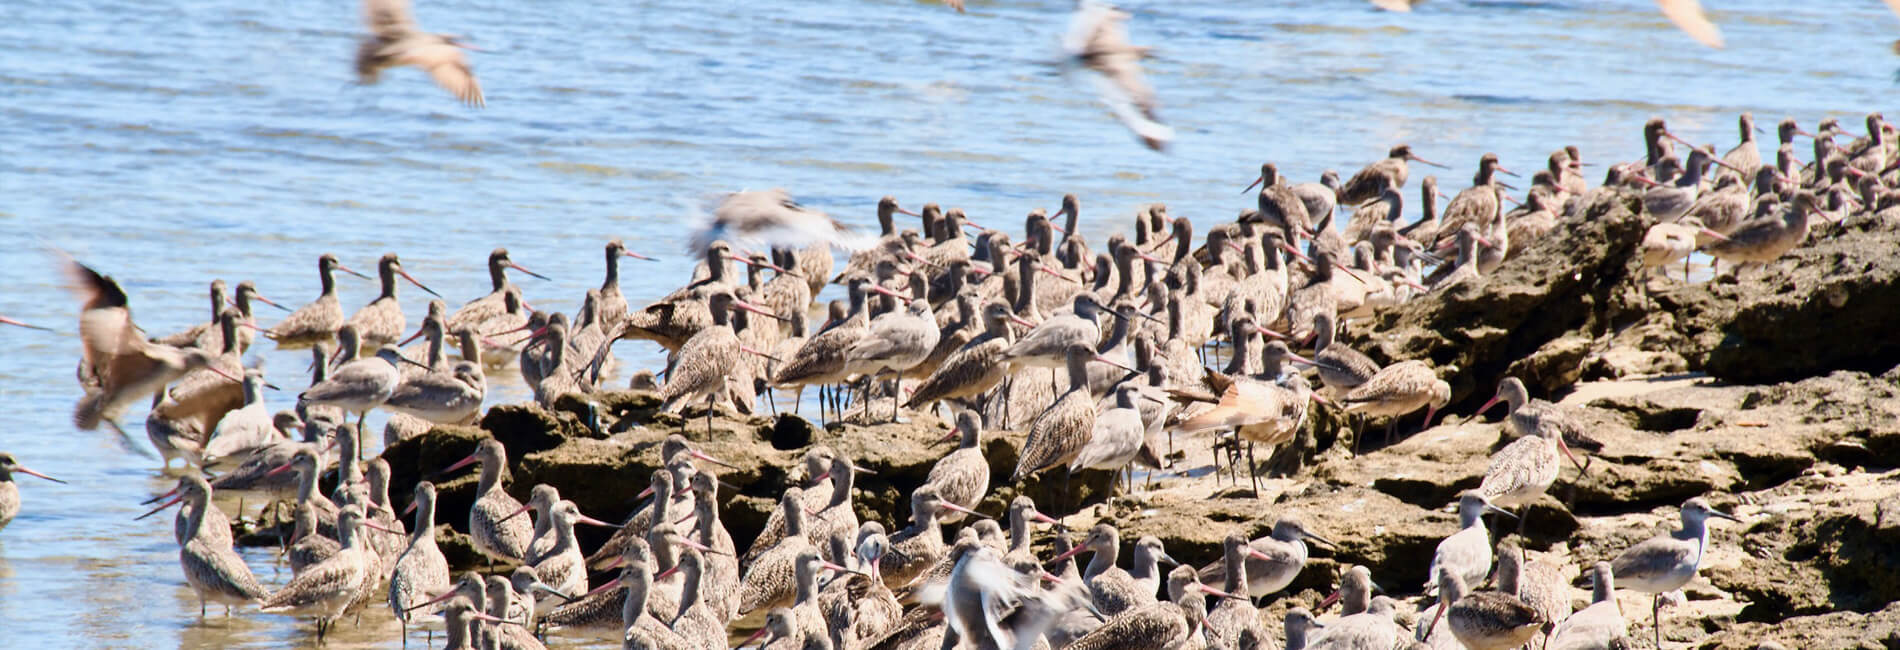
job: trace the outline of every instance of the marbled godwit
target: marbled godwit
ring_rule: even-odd
[[[1398,188],[1386,188],[1373,201],[1357,206],[1345,226],[1341,235],[1345,241],[1354,242],[1366,239],[1372,232],[1381,228],[1391,228],[1404,222],[1404,199]],[[1327,224],[1332,222],[1328,214]],[[1332,237],[1321,232],[1321,236]]]
[[[1287,238],[1293,239],[1310,230],[1314,218],[1308,214],[1307,205],[1303,197],[1287,184],[1280,181],[1276,165],[1269,163],[1262,163],[1260,174],[1244,191],[1250,190],[1256,185],[1261,186],[1257,198],[1257,219],[1284,232]]]
[[[294,575],[301,574],[306,568],[313,566],[334,555],[341,549],[341,545],[333,538],[324,535],[319,531],[316,510],[312,503],[305,501],[295,505],[293,509],[293,528],[289,544],[284,553]]]
[[[652,472],[649,477],[650,485],[636,498],[652,497],[651,507],[641,509],[630,515],[602,547],[588,557],[589,566],[598,569],[609,568],[624,552],[626,545],[637,539],[643,539],[654,524],[671,521],[670,510],[675,507],[690,507],[691,497],[682,498],[675,491],[675,478],[668,470],[660,469]]]
[[[946,551],[937,515],[945,509],[979,517],[983,516],[961,506],[944,501],[934,487],[923,486],[911,492],[912,522],[908,527],[889,537],[891,550],[880,556],[875,571],[883,580],[885,585],[895,589],[909,585],[942,560]]]
[[[790,604],[795,594],[793,590],[794,561],[802,551],[817,551],[806,535],[806,516],[802,490],[795,487],[786,489],[780,501],[780,512],[785,525],[785,536],[755,556],[741,580],[738,614],[742,616],[751,612]]]
[[[1308,558],[1308,540],[1334,547],[1332,542],[1308,530],[1300,519],[1292,515],[1281,515],[1268,536],[1250,541],[1245,552],[1245,563],[1247,596],[1255,598],[1275,593],[1285,588],[1298,576]],[[1200,569],[1202,580],[1208,581],[1225,577],[1227,560],[1223,559]]]
[[[1169,590],[1172,602],[1157,602],[1133,609],[1108,619],[1102,626],[1078,639],[1067,647],[1078,650],[1095,650],[1153,648],[1198,648],[1204,645],[1203,628],[1206,617],[1204,594],[1228,598],[1237,597],[1197,582],[1192,568],[1179,567],[1169,574]]]
[[[754,647],[760,650],[801,650],[807,647],[803,632],[796,623],[796,614],[789,608],[780,607],[767,613],[764,625],[741,643],[739,647]],[[829,639],[824,639],[823,643],[829,646]],[[633,632],[629,632],[629,639],[633,639]],[[754,641],[759,645],[753,646]]]
[[[50,328],[34,325],[0,315],[0,324],[9,325],[25,328],[49,332],[55,331]]]
[[[1808,234],[1810,213],[1817,208],[1817,197],[1811,192],[1802,190],[1794,193],[1791,205],[1780,214],[1754,218],[1741,224],[1728,234],[1727,239],[1710,243],[1703,250],[1716,259],[1733,263],[1738,265],[1773,261],[1801,244]]]
[[[480,479],[469,515],[469,528],[472,545],[490,560],[491,566],[495,560],[518,564],[524,557],[532,538],[532,528],[528,521],[519,519],[508,520],[507,515],[521,509],[521,504],[501,488],[502,475],[507,469],[506,452],[501,443],[491,438],[483,438],[474,453],[443,470],[442,475],[474,463],[480,463]]]
[[[1260,613],[1250,598],[1222,599],[1208,615],[1208,628],[1215,639],[1230,646],[1237,646],[1242,633],[1250,631],[1257,635],[1264,635],[1260,620]],[[1248,578],[1247,564],[1251,558],[1272,558],[1253,548],[1243,534],[1232,533],[1223,541],[1223,558],[1220,566],[1223,592],[1241,595],[1251,594]],[[1208,570],[1204,568],[1200,571],[1204,576]]]
[[[486,633],[489,647],[504,650],[545,650],[545,646],[524,625],[521,618],[514,618],[509,615],[524,616],[532,606],[518,602],[510,578],[499,575],[490,575],[486,581],[485,603],[488,615],[500,623],[490,625]]]
[[[1450,402],[1450,388],[1447,382],[1437,378],[1432,368],[1423,361],[1409,360],[1387,366],[1374,375],[1364,384],[1348,392],[1341,398],[1348,412],[1358,413],[1368,418],[1391,417],[1387,427],[1388,439],[1396,427],[1397,419],[1422,407],[1428,409],[1420,430],[1428,428],[1437,411]]]
[[[534,565],[552,549],[554,544],[552,511],[561,501],[559,490],[553,485],[542,483],[531,487],[529,500],[524,503],[520,509],[507,515],[509,520],[531,511],[535,513],[528,552],[522,557],[525,564]]]
[[[364,546],[358,529],[363,515],[353,507],[342,509],[339,516],[338,531],[343,547],[337,554],[296,576],[282,588],[268,595],[261,604],[261,609],[268,613],[286,613],[316,617],[319,640],[323,637],[338,618],[349,608],[357,603],[364,590],[364,583],[373,583],[377,578],[374,572],[376,560]]]
[[[552,519],[553,544],[531,565],[537,575],[559,592],[571,597],[576,597],[588,591],[585,560],[574,532],[574,524],[579,523],[608,527],[616,526],[581,514],[573,502],[564,500],[557,503],[552,510],[543,516]]]
[[[1682,528],[1674,532],[1653,537],[1623,551],[1612,562],[1613,575],[1622,586],[1635,591],[1652,594],[1652,622],[1657,646],[1661,647],[1660,609],[1662,593],[1682,588],[1695,576],[1704,558],[1708,543],[1707,517],[1713,516],[1740,522],[1737,517],[1715,509],[1702,497],[1694,497],[1685,502],[1681,508]]]
[[[681,346],[668,379],[660,394],[662,412],[677,413],[687,404],[702,397],[706,399],[708,426],[710,431],[713,404],[729,390],[728,376],[742,361],[741,355],[745,353],[764,354],[745,345],[728,323],[732,310],[742,310],[777,318],[774,314],[734,297],[730,292],[721,291],[708,296],[708,302],[712,320],[709,326],[698,331]],[[741,389],[749,393],[752,387],[748,384]]]
[[[1436,572],[1441,597],[1437,615],[1427,628],[1436,627],[1436,618],[1446,619],[1448,631],[1466,648],[1472,650],[1505,650],[1522,646],[1547,622],[1541,613],[1513,595],[1491,590],[1468,591],[1464,580],[1456,571],[1441,569]]]
[[[225,604],[228,617],[230,606],[255,603],[267,596],[268,592],[255,578],[241,557],[232,549],[227,527],[221,539],[207,528],[207,512],[216,508],[210,501],[210,485],[200,476],[194,473],[180,477],[176,497],[139,517],[143,518],[181,502],[186,503],[189,513],[180,542],[180,563],[188,582],[199,598],[203,618],[207,601]],[[0,455],[0,471],[4,471],[11,460],[10,456]]]
[[[699,472],[692,477],[692,489],[695,495],[692,536],[700,543],[712,549],[709,557],[702,556],[704,573],[701,577],[706,603],[720,621],[737,618],[738,594],[741,573],[733,539],[720,520],[717,496],[718,481],[711,473]]]
[[[1479,234],[1475,226],[1462,228],[1456,232],[1453,239],[1457,253],[1455,260],[1449,267],[1443,267],[1426,280],[1432,291],[1441,291],[1478,277],[1482,274],[1479,259],[1481,247],[1496,248],[1493,242]]]
[[[4,529],[20,512],[22,502],[17,484],[13,480],[12,473],[17,472],[64,484],[64,481],[33,470],[21,465],[12,454],[0,451],[0,531]]]
[[[1158,151],[1164,150],[1175,134],[1172,128],[1160,122],[1154,91],[1144,78],[1139,62],[1148,55],[1148,48],[1130,44],[1124,23],[1130,15],[1098,0],[1082,0],[1071,17],[1069,30],[1061,42],[1071,64],[1085,67],[1100,75],[1091,78],[1099,97],[1126,127],[1149,148]]]
[[[370,279],[365,275],[342,265],[335,255],[326,253],[319,257],[320,294],[316,299],[292,313],[273,327],[265,332],[265,336],[273,340],[281,347],[303,346],[333,340],[338,330],[345,322],[345,316],[335,292],[334,272],[339,270],[365,279]]]
[[[846,373],[867,376],[867,382],[886,373],[900,375],[926,360],[936,346],[941,333],[928,301],[920,298],[912,300],[904,310],[882,315],[871,321],[868,332],[845,350]],[[899,377],[893,376],[891,380],[892,406],[892,421],[897,421],[898,398],[896,388]],[[867,397],[867,418],[870,401]],[[921,276],[912,276],[921,281]]]
[[[358,415],[357,428],[361,431],[369,411],[383,404],[393,393],[402,380],[399,367],[401,363],[419,364],[402,356],[395,346],[384,343],[373,357],[354,360],[341,366],[323,382],[312,386],[298,396],[299,404],[330,405]]]
[[[76,293],[83,301],[79,330],[82,346],[81,375],[84,394],[74,406],[73,425],[82,430],[95,430],[102,422],[115,431],[127,449],[139,449],[116,421],[127,407],[148,395],[162,392],[167,385],[193,370],[208,369],[236,383],[242,380],[212,366],[216,358],[202,350],[183,349],[147,342],[132,318],[126,295],[116,281],[60,253],[63,264]]]
[[[518,327],[519,323],[507,328],[497,326],[488,322],[507,312],[505,302],[508,288],[514,286],[508,279],[507,270],[512,269],[543,280],[551,279],[531,271],[512,261],[506,248],[498,247],[489,254],[487,264],[492,286],[491,293],[467,302],[448,317],[446,325],[450,330],[468,326],[482,332],[491,332]]]
[[[414,607],[434,595],[450,589],[450,573],[445,557],[437,546],[434,533],[435,523],[436,489],[432,482],[422,481],[417,484],[409,510],[416,512],[410,541],[395,561],[389,581],[387,603],[402,627],[406,644],[406,629]]]
[[[245,371],[235,335],[244,319],[235,308],[227,307],[220,315],[219,328],[223,333],[223,346],[217,350],[213,362],[205,368],[189,371],[163,392],[163,398],[156,402],[148,419],[147,431],[162,451],[175,457],[201,445],[204,437],[201,433],[211,430],[223,415],[243,405],[242,381],[228,381],[227,377],[241,377]],[[163,429],[184,430],[185,440],[176,440],[178,433],[167,434]],[[165,446],[161,439],[172,435],[179,446]],[[154,431],[153,422],[158,420],[160,431]]]
[[[1069,388],[1059,396],[1033,420],[1018,463],[1010,482],[1017,482],[1045,469],[1071,464],[1088,441],[1097,417],[1096,405],[1087,388],[1087,364],[1092,360],[1113,364],[1117,363],[1099,356],[1089,345],[1078,343],[1069,346],[1066,351]]]
[[[1644,211],[1660,222],[1674,221],[1689,211],[1694,205],[1702,190],[1702,181],[1708,165],[1712,164],[1729,169],[1734,169],[1726,163],[1716,158],[1712,150],[1705,148],[1692,148],[1680,176],[1672,184],[1654,187],[1644,192],[1643,197]]]
[[[645,553],[628,556],[619,576],[596,590],[618,589],[624,591],[618,629],[623,635],[624,647],[657,650],[683,650],[697,647],[669,626],[673,613],[668,611],[669,621],[661,621],[651,612],[649,600],[653,587],[654,573]]]
[[[1387,157],[1364,168],[1355,174],[1338,190],[1336,198],[1339,204],[1356,205],[1377,197],[1385,187],[1403,188],[1408,175],[1408,160],[1442,168],[1446,166],[1417,157],[1408,145],[1401,144],[1390,148]]]
[[[365,19],[369,32],[360,39],[354,65],[360,84],[374,85],[384,69],[412,65],[428,72],[437,84],[471,107],[483,107],[483,93],[462,50],[476,50],[458,35],[423,32],[416,23],[409,0],[364,0]]]
[[[934,463],[924,484],[933,487],[945,501],[971,509],[981,501],[989,486],[989,466],[980,447],[981,427],[977,413],[965,411],[957,415],[954,429],[940,441],[958,440],[958,448]],[[954,523],[963,519],[961,512],[952,512],[944,516],[945,523]]]
[[[1763,130],[1755,125],[1752,113],[1743,111],[1738,118],[1740,142],[1723,155],[1721,160],[1737,173],[1733,174],[1745,182],[1752,181],[1762,163],[1762,159],[1755,135]],[[1727,176],[1718,172],[1718,176]]]
[[[186,457],[208,470],[225,468],[254,451],[279,440],[268,406],[263,402],[263,392],[266,386],[262,372],[258,370],[246,371],[243,382],[244,407],[228,412],[219,421],[196,458]]]
[[[683,550],[675,570],[683,576],[680,603],[678,614],[665,622],[689,642],[702,649],[724,648],[728,640],[726,633],[726,618],[713,610],[710,605],[704,577],[706,564],[703,553],[697,549],[689,548]]]
[[[1503,186],[1496,178],[1496,173],[1515,174],[1501,166],[1495,153],[1486,153],[1481,158],[1478,172],[1474,175],[1473,186],[1461,191],[1449,201],[1441,217],[1440,233],[1455,233],[1466,223],[1475,224],[1481,231],[1489,228],[1501,215]]]
[[[398,342],[407,326],[397,296],[398,292],[396,280],[398,276],[433,296],[440,296],[404,271],[396,254],[387,252],[380,259],[378,264],[381,292],[378,297],[350,316],[346,323],[356,325],[363,344],[377,346]]]
[[[852,250],[868,248],[877,241],[869,236],[858,233],[824,213],[798,204],[785,190],[775,188],[768,190],[741,191],[725,195],[713,209],[710,218],[697,227],[690,237],[689,250],[696,253],[704,253],[714,241],[723,240],[757,248],[796,247],[824,244]]]
[[[808,513],[811,518],[807,523],[807,537],[815,546],[836,534],[854,534],[859,527],[859,521],[852,504],[852,500],[856,474],[861,471],[869,472],[853,464],[849,459],[840,456],[834,458],[825,476],[832,479],[831,499]],[[835,562],[848,562],[849,558],[827,554],[826,559]]]
[[[1492,562],[1492,543],[1482,519],[1483,514],[1488,511],[1516,517],[1509,512],[1491,504],[1479,490],[1468,490],[1460,494],[1458,505],[1459,530],[1437,544],[1427,575],[1438,576],[1440,568],[1450,570],[1466,584],[1480,583],[1490,574]],[[1430,592],[1439,584],[1435,580],[1425,585],[1426,592]]]
[[[615,237],[607,243],[605,249],[606,268],[603,282],[599,289],[601,296],[599,304],[603,328],[611,331],[623,322],[627,316],[629,307],[619,285],[619,260],[624,257],[653,261],[653,259],[628,250],[621,239]]]
[[[1009,567],[993,549],[978,547],[962,554],[942,585],[925,596],[924,602],[937,605],[943,612],[946,625],[961,643],[976,647],[1013,648],[1028,647],[1039,634],[1033,630],[1020,630],[1004,621],[1009,612],[1006,606],[1028,607],[1028,600],[1042,597],[1042,592],[1036,585],[1036,576],[1020,574]],[[1017,640],[1019,633],[1025,637],[1020,644]]]
[[[1621,613],[1614,591],[1614,572],[1610,562],[1597,562],[1592,569],[1592,604],[1569,616],[1557,625],[1550,635],[1547,647],[1551,650],[1608,650],[1616,640],[1624,638],[1627,632],[1627,623]]]
[[[322,456],[334,436],[337,425],[322,419],[305,423],[300,441],[280,441],[251,453],[235,468],[212,481],[213,488],[221,492],[259,492],[280,499],[293,495],[299,482],[296,475],[270,472],[290,462],[299,449],[308,449],[315,456]]]
[[[941,400],[966,400],[980,397],[999,385],[1008,374],[1008,364],[1001,360],[1014,341],[1009,325],[1011,315],[1007,304],[1000,302],[989,302],[983,309],[984,332],[950,354],[936,370],[916,387],[906,404],[909,409],[922,410]]]
[[[1543,495],[1560,476],[1561,464],[1560,452],[1583,472],[1585,467],[1573,455],[1564,441],[1564,428],[1556,425],[1534,427],[1533,431],[1515,440],[1493,455],[1477,492],[1489,503],[1501,508],[1527,506]]]
[[[1546,632],[1573,613],[1568,579],[1559,568],[1532,558],[1517,543],[1506,540],[1499,543],[1497,549],[1497,564],[1494,579],[1498,591],[1514,596],[1537,611],[1546,623],[1541,629]]]

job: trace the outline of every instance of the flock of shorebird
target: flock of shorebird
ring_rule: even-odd
[[[271,303],[250,283],[211,283],[212,320],[169,337],[147,338],[116,281],[68,258],[62,260],[81,297],[78,428],[114,427],[131,405],[151,398],[144,430],[165,459],[190,466],[164,506],[182,504],[173,526],[185,578],[203,602],[315,616],[320,638],[339,617],[382,596],[405,626],[430,612],[446,615],[449,647],[539,647],[538,629],[603,631],[636,648],[726,647],[728,625],[749,612],[768,612],[761,635],[769,648],[1051,647],[1110,648],[1262,647],[1270,636],[1252,600],[1286,588],[1321,537],[1289,514],[1264,539],[1229,538],[1223,563],[1158,573],[1171,558],[1154,538],[1136,540],[1124,570],[1117,530],[1097,524],[1079,541],[1058,532],[1053,566],[1031,552],[1031,527],[1055,522],[1024,496],[1009,505],[1006,530],[974,510],[990,488],[1047,471],[1168,464],[1176,436],[1218,430],[1236,480],[1255,443],[1286,446],[1312,408],[1341,408],[1361,423],[1433,412],[1449,402],[1449,387],[1423,359],[1381,365],[1335,336],[1345,321],[1472,282],[1540,240],[1563,237],[1605,200],[1640,206],[1653,223],[1640,264],[1665,269],[1695,249],[1743,270],[1799,247],[1817,223],[1861,217],[1899,202],[1895,128],[1874,113],[1857,141],[1832,119],[1810,132],[1784,119],[1774,162],[1759,156],[1752,116],[1740,116],[1740,145],[1719,156],[1707,145],[1675,155],[1676,138],[1659,118],[1644,125],[1645,158],[1609,166],[1603,186],[1588,187],[1574,146],[1554,151],[1520,202],[1499,176],[1514,174],[1486,153],[1471,184],[1443,205],[1436,178],[1422,178],[1415,220],[1402,197],[1412,162],[1429,163],[1403,144],[1347,179],[1293,184],[1267,163],[1249,188],[1257,202],[1196,240],[1193,223],[1155,203],[1135,214],[1133,236],[1112,235],[1094,252],[1079,231],[1080,200],[1065,195],[1057,212],[1030,211],[1022,241],[931,203],[913,213],[888,196],[877,204],[880,235],[858,234],[778,190],[729,194],[695,238],[704,248],[693,278],[673,293],[633,310],[619,289],[619,262],[636,255],[616,239],[605,246],[606,278],[574,316],[533,310],[508,272],[531,273],[498,247],[487,260],[493,291],[451,312],[439,299],[407,340],[398,280],[428,291],[391,253],[378,260],[379,297],[347,316],[337,297],[335,273],[359,274],[328,253],[318,258],[319,296],[268,329],[255,323],[254,305]],[[508,452],[492,438],[447,472],[478,463],[481,479],[465,523],[477,550],[513,573],[453,577],[435,543],[435,487],[422,481],[408,503],[415,525],[406,529],[388,492],[391,467],[379,457],[364,463],[367,412],[389,411],[384,444],[444,423],[474,423],[486,395],[486,373],[514,367],[540,403],[606,389],[616,341],[652,340],[670,353],[664,373],[634,372],[630,384],[659,391],[663,411],[759,411],[755,396],[818,384],[821,417],[868,423],[947,409],[957,444],[913,493],[910,523],[860,522],[851,502],[858,465],[819,446],[805,454],[805,482],[788,488],[761,536],[741,547],[720,523],[718,461],[676,437],[667,440],[644,507],[618,525],[590,519],[544,484],[523,505],[502,488]],[[1557,568],[1493,537],[1482,515],[1528,505],[1552,486],[1581,431],[1564,407],[1534,398],[1517,378],[1504,378],[1482,412],[1502,402],[1516,440],[1497,452],[1480,484],[1459,497],[1460,528],[1429,559],[1436,604],[1414,632],[1413,647],[1511,648],[1544,636],[1544,648],[1596,648],[1626,641],[1614,587],[1656,595],[1652,621],[1659,646],[1661,598],[1694,577],[1708,544],[1707,517],[1733,518],[1698,497],[1682,505],[1682,527],[1594,565],[1595,603],[1574,613]],[[1396,600],[1371,594],[1371,575],[1358,566],[1342,575],[1337,618],[1295,607],[1284,620],[1287,648],[1397,648]],[[283,541],[295,578],[273,590],[260,583],[233,549],[229,519],[210,499],[213,491],[259,494],[292,504],[294,531]],[[259,335],[280,345],[312,347],[311,382],[292,410],[270,413],[264,372],[243,367],[240,357]],[[1007,481],[992,481],[982,436],[1023,430],[1019,463]],[[14,472],[47,478],[0,453],[0,527],[20,508]],[[573,531],[581,523],[620,528],[607,546],[584,554]],[[813,328],[814,298],[828,282],[849,287]],[[1218,372],[1197,355],[1222,339],[1230,357]],[[1792,143],[1810,136],[1815,159],[1802,165]],[[834,244],[862,243],[837,269]],[[974,520],[946,544],[942,524]],[[921,229],[897,229],[896,214],[920,217]],[[334,467],[337,490],[325,495],[318,480]],[[589,570],[619,571],[606,583],[590,582]],[[1079,574],[1070,557],[1094,553]]]

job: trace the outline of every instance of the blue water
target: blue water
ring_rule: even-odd
[[[684,222],[708,196],[739,188],[786,187],[805,202],[866,227],[877,196],[963,207],[974,219],[1019,227],[1021,214],[1077,192],[1093,239],[1121,229],[1136,207],[1156,200],[1207,224],[1252,204],[1240,191],[1264,159],[1301,181],[1330,168],[1349,174],[1399,141],[1455,169],[1438,172],[1449,194],[1465,185],[1479,155],[1491,150],[1528,175],[1557,147],[1575,143],[1593,163],[1638,157],[1640,122],[1658,114],[1691,141],[1733,144],[1735,113],[1751,109],[1765,126],[1792,115],[1806,126],[1832,115],[1857,132],[1865,111],[1893,109],[1896,19],[1875,2],[1711,1],[1730,49],[1706,50],[1670,27],[1648,1],[1430,2],[1411,15],[1383,14],[1352,0],[1235,3],[1207,0],[1130,3],[1132,39],[1158,49],[1148,68],[1178,140],[1167,156],[1144,151],[1053,63],[1068,2],[973,2],[966,16],[929,1],[811,0],[796,3],[424,1],[417,16],[426,30],[464,33],[490,52],[472,55],[489,107],[467,110],[413,69],[392,72],[379,87],[355,87],[349,61],[361,18],[353,2],[0,2],[0,314],[59,327],[65,336],[0,328],[0,447],[71,486],[22,478],[27,511],[0,535],[0,646],[273,647],[310,642],[308,623],[252,612],[200,624],[165,521],[133,521],[140,500],[168,487],[151,460],[122,453],[100,433],[72,431],[75,310],[44,247],[60,247],[122,282],[141,326],[160,334],[206,319],[203,288],[213,277],[256,280],[264,295],[295,306],[315,296],[314,258],[329,250],[368,273],[381,252],[398,252],[413,275],[457,302],[486,293],[485,254],[498,244],[553,282],[519,279],[536,306],[572,309],[601,276],[601,244],[615,235],[663,263],[626,262],[624,288],[636,306],[685,278]],[[379,607],[330,645],[398,646],[393,626]],[[257,347],[277,384],[301,386],[305,354]],[[618,353],[630,366],[656,366],[657,347],[624,344]],[[373,283],[340,278],[347,309],[373,298]],[[491,377],[491,400],[522,400],[519,380]],[[246,552],[264,582],[282,584],[267,551]],[[405,286],[404,305],[414,325],[427,297]],[[290,391],[270,396],[273,408],[289,406]]]

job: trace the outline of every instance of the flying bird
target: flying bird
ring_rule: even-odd
[[[472,107],[484,107],[482,90],[469,65],[463,50],[480,50],[463,41],[459,35],[422,32],[415,20],[410,0],[364,0],[365,19],[370,32],[361,39],[354,63],[360,82],[366,85],[376,84],[383,70],[403,66],[415,66],[428,72],[438,84]]]
[[[1719,49],[1725,46],[1720,31],[1706,16],[1697,0],[1657,0],[1658,5],[1664,15],[1693,39],[1709,47]]]
[[[1081,0],[1071,19],[1069,31],[1061,43],[1072,64],[1081,65],[1099,74],[1090,77],[1098,95],[1120,121],[1151,149],[1161,152],[1174,137],[1174,129],[1160,122],[1154,91],[1145,79],[1139,62],[1148,56],[1149,48],[1130,45],[1124,23],[1131,15],[1097,0]]]
[[[710,216],[690,237],[689,250],[703,256],[712,242],[722,240],[735,244],[763,248],[801,248],[821,243],[849,250],[859,250],[875,244],[877,238],[854,231],[823,212],[799,205],[784,189],[737,191],[722,198]]]

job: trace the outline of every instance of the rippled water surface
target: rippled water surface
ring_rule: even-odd
[[[1837,116],[1855,132],[1865,111],[1893,108],[1896,19],[1875,2],[1710,1],[1730,49],[1704,50],[1666,24],[1649,1],[1431,2],[1412,15],[1379,14],[1356,0],[1130,2],[1133,40],[1158,48],[1149,70],[1179,139],[1169,156],[1145,152],[1051,63],[1068,3],[975,0],[963,17],[933,3],[902,0],[809,0],[794,3],[437,1],[418,7],[424,28],[465,33],[491,52],[473,55],[490,105],[466,110],[412,69],[394,72],[377,88],[354,87],[349,63],[360,9],[348,0],[290,3],[184,0],[163,4],[75,0],[0,4],[0,315],[61,327],[65,336],[0,328],[0,447],[70,486],[22,478],[26,512],[0,535],[0,646],[273,647],[310,642],[308,622],[251,611],[201,622],[178,566],[168,520],[133,521],[141,500],[168,487],[151,460],[123,453],[101,433],[72,431],[75,308],[42,246],[62,247],[123,283],[141,326],[160,334],[206,319],[203,289],[213,277],[255,281],[266,296],[295,306],[317,294],[314,258],[329,250],[368,273],[381,252],[399,251],[409,272],[456,302],[487,292],[483,258],[497,244],[554,281],[522,280],[531,303],[570,310],[601,277],[601,244],[616,235],[662,263],[627,262],[624,288],[636,306],[684,278],[683,228],[693,208],[718,191],[779,186],[851,222],[869,226],[877,196],[963,207],[974,219],[1010,224],[1068,191],[1081,195],[1087,232],[1097,239],[1120,228],[1137,205],[1164,200],[1177,215],[1224,220],[1253,201],[1239,191],[1264,159],[1302,181],[1329,167],[1349,174],[1400,140],[1455,169],[1437,172],[1454,193],[1486,150],[1528,174],[1565,143],[1599,162],[1640,156],[1639,123],[1654,114],[1694,141],[1732,145],[1735,113],[1750,109],[1764,122]],[[398,646],[394,624],[379,607],[330,645]],[[294,389],[308,357],[258,346],[273,381]],[[288,580],[267,550],[244,551],[267,585]],[[341,278],[346,307],[374,298],[374,284]],[[657,347],[622,345],[629,366],[654,366]],[[524,399],[518,379],[492,380],[493,400]],[[411,324],[422,316],[420,292],[404,288]],[[294,390],[268,395],[273,408],[289,407]]]

